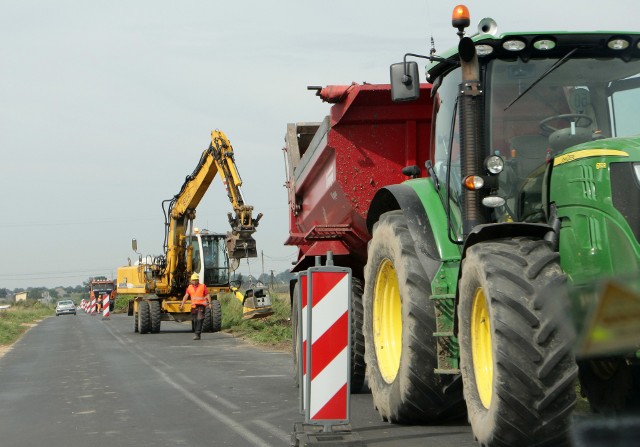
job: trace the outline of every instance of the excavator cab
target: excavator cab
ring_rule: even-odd
[[[239,281],[230,281],[230,288],[235,297],[242,303],[243,309],[243,314],[242,319],[244,320],[265,318],[273,314],[272,302],[271,297],[266,287],[259,287],[252,285],[243,294],[239,289],[241,285]]]
[[[196,228],[195,233],[190,242],[193,248],[192,271],[200,276],[202,282],[208,287],[227,287],[229,280],[229,260],[226,252],[225,241],[225,235],[220,233],[212,233],[206,230],[200,230]]]

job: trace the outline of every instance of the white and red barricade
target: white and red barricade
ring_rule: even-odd
[[[102,299],[103,319],[108,319],[110,315],[110,308],[109,295],[105,294]]]
[[[297,297],[299,305],[299,349],[301,388],[301,409],[305,414],[307,423],[322,425],[326,427],[349,423],[350,411],[350,313],[351,269],[329,265],[310,268],[307,272],[299,274],[301,296]]]
[[[94,314],[96,311],[97,305],[95,296],[91,301],[91,304],[89,312],[90,314]]]

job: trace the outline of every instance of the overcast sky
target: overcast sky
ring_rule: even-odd
[[[455,2],[438,0],[299,1],[135,0],[56,1],[0,0],[0,217],[0,288],[74,286],[96,275],[114,277],[116,269],[132,257],[131,238],[136,238],[141,253],[160,255],[165,231],[161,202],[177,193],[185,177],[193,171],[215,128],[224,131],[232,143],[242,180],[245,202],[265,214],[255,235],[261,257],[242,264],[242,271],[257,276],[264,272],[287,270],[296,256],[296,248],[282,245],[288,234],[288,214],[283,153],[284,136],[288,122],[321,121],[330,108],[305,87],[356,82],[388,83],[388,65],[402,60],[404,52],[428,53],[431,35],[440,53],[458,40],[449,22]],[[499,32],[529,30],[637,30],[640,16],[637,0],[603,2],[592,0],[578,2],[469,0],[473,30],[480,19],[491,15],[498,23]],[[227,213],[231,208],[218,176],[198,208],[196,226],[218,232],[228,231]]]

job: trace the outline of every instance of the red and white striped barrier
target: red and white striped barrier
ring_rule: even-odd
[[[91,302],[90,310],[89,312],[90,314],[94,314],[96,312],[96,308],[97,306],[95,297],[94,297]]]
[[[350,269],[329,266],[325,267],[313,267],[308,270],[308,302],[306,306],[307,318],[306,338],[303,342],[303,351],[306,350],[305,372],[306,392],[306,410],[307,422],[331,425],[348,423],[350,410],[349,392],[350,358],[350,311],[349,306],[351,290],[351,274]],[[305,347],[310,340],[310,349]]]
[[[110,309],[109,296],[110,295],[106,294],[103,297],[102,301],[103,313],[103,318],[108,319],[110,315]]]

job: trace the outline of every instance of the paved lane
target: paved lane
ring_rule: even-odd
[[[291,363],[288,353],[263,351],[223,333],[204,334],[201,342],[193,342],[190,326],[163,321],[161,334],[135,335],[131,317],[115,313],[108,322],[99,317],[80,313],[76,316],[50,317],[32,329],[0,360],[0,430],[3,446],[53,445],[76,446],[284,446],[289,445],[294,423],[303,421],[304,417],[298,413],[298,391],[291,378]],[[433,427],[408,427],[391,425],[381,421],[373,408],[370,394],[352,396],[352,427],[369,446],[424,446],[426,441],[435,446],[475,446],[467,424]]]

